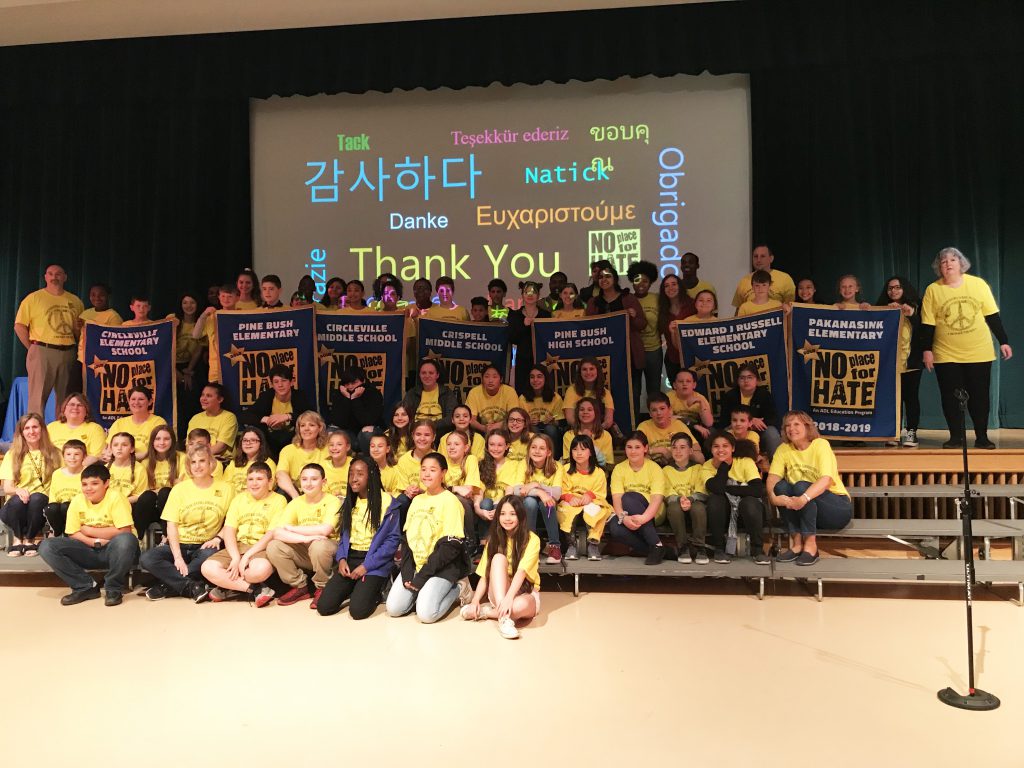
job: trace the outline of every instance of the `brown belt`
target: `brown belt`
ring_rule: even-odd
[[[46,348],[64,351],[72,350],[76,349],[76,345],[56,345],[34,340],[30,342],[33,345],[40,346]]]

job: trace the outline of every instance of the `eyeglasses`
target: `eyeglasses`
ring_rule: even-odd
[[[508,423],[525,423],[525,418],[518,416],[509,416],[507,419]]]
[[[249,443],[256,443],[263,442],[259,438],[251,437],[245,437],[247,438],[242,438],[241,442],[242,444]]]
[[[897,284],[898,285],[889,285],[886,289],[887,291],[902,290],[902,286]]]

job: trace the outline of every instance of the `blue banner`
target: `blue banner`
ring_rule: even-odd
[[[719,415],[723,396],[735,387],[738,367],[745,363],[752,363],[758,370],[761,384],[769,388],[780,416],[789,410],[789,385],[784,314],[781,309],[737,318],[691,323],[680,322],[677,327],[680,340],[684,367],[692,369],[698,376],[698,390],[708,398],[714,414]]]
[[[481,383],[483,370],[489,365],[496,365],[502,374],[504,380],[508,371],[510,350],[508,326],[503,323],[448,321],[421,317],[418,321],[418,359],[432,359],[441,367],[442,381],[457,391],[461,402],[465,402],[469,390]]]
[[[314,325],[314,311],[312,307],[300,307],[246,311],[216,312],[216,340],[221,372],[221,381],[230,393],[232,408],[245,408],[252,405],[263,390],[270,387],[268,372],[274,365],[281,364],[289,367],[293,375],[293,384],[313,399],[317,394],[317,370]]]
[[[581,360],[588,357],[596,358],[602,369],[613,399],[615,422],[624,436],[632,432],[635,416],[632,405],[632,368],[629,353],[630,348],[626,312],[613,313],[567,320],[541,319],[533,322],[534,359],[552,372],[556,390],[563,396],[577,374]]]
[[[897,373],[897,352],[902,313],[897,309],[882,308],[863,310],[834,308],[795,304],[792,311],[792,408],[810,413],[823,437],[859,440],[891,440],[898,437],[901,422],[899,380]]]
[[[94,419],[107,430],[116,419],[131,414],[128,405],[128,391],[134,386],[144,386],[154,395],[153,412],[174,426],[176,420],[175,351],[175,325],[172,319],[134,326],[109,326],[87,322],[84,329],[85,336],[83,377],[87,396]]]
[[[366,311],[358,313],[320,312],[316,316],[320,394],[319,404],[323,413],[328,413],[334,397],[341,385],[339,379],[341,372],[352,366],[358,366],[366,370],[367,378],[382,393],[385,411],[400,401],[405,391],[405,314],[401,312],[377,312]]]

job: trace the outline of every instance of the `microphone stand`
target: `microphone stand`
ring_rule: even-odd
[[[972,589],[975,583],[975,575],[972,528],[973,506],[969,475],[966,427],[968,393],[962,389],[957,389],[955,394],[960,403],[964,488],[963,497],[956,500],[958,510],[963,526],[964,552],[964,564],[969,684],[968,695],[962,695],[949,686],[937,692],[939,700],[948,705],[967,710],[984,711],[996,709],[1000,706],[1000,700],[995,696],[975,687],[973,632],[973,600]]]

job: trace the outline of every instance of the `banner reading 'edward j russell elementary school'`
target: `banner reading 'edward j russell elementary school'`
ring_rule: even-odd
[[[719,412],[724,395],[736,386],[737,370],[740,365],[749,362],[755,365],[760,374],[760,383],[769,387],[779,414],[784,414],[789,408],[788,374],[784,314],[781,309],[743,317],[707,322],[678,323],[684,366],[693,370],[698,375],[698,389],[708,397],[714,414]]]
[[[470,389],[481,383],[483,370],[489,365],[494,364],[502,371],[503,381],[509,367],[509,327],[503,323],[482,323],[436,320],[420,317],[419,322],[418,353],[419,359],[433,359],[441,369],[442,381],[455,389],[461,402],[465,402]]]
[[[261,310],[252,312],[220,312],[216,313],[218,354],[220,359],[221,381],[230,394],[233,406],[242,408],[251,406],[263,390],[271,385],[267,373],[274,365],[283,364],[292,370],[294,384],[311,398],[316,396],[316,360],[314,326],[314,311],[312,307]]]
[[[823,436],[864,440],[892,439],[899,434],[899,378],[897,374],[897,350],[902,313],[897,309],[845,310],[795,304],[792,313],[792,408],[809,412]]]
[[[404,392],[405,332],[405,316],[403,312],[363,312],[358,314],[331,312],[322,312],[316,314],[319,372],[320,402],[323,413],[327,413],[340,387],[340,374],[347,368],[358,366],[366,370],[367,378],[382,393],[385,410],[399,402]]]
[[[612,395],[614,406],[614,420],[624,435],[630,434],[635,416],[632,410],[632,371],[629,356],[629,342],[626,312],[617,312],[609,314],[569,320],[540,319],[533,323],[534,359],[551,370],[556,391],[564,396],[577,374],[581,360],[588,357],[596,358],[603,371]]]
[[[129,415],[128,392],[132,387],[143,386],[154,394],[154,413],[173,426],[176,416],[175,354],[175,333],[173,321],[165,320],[138,326],[120,327],[107,326],[89,322],[85,326],[84,369],[83,373],[87,398],[95,420],[107,430],[117,418]]]

